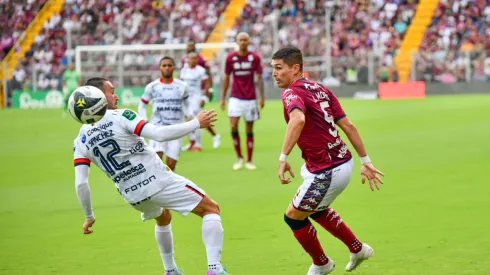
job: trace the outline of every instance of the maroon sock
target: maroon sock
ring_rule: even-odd
[[[212,127],[210,126],[208,128],[207,126],[207,130],[212,134],[210,135],[214,136],[216,135],[216,133]]]
[[[328,258],[325,254],[321,245],[317,237],[317,232],[312,223],[308,219],[302,220],[295,220],[288,217],[284,215],[285,220],[292,230],[294,235],[297,240],[301,245],[306,252],[310,255],[315,265],[326,265],[328,262]]]
[[[325,229],[334,236],[340,240],[349,248],[350,252],[355,253],[359,252],[362,248],[362,244],[351,230],[343,221],[339,214],[335,210],[331,208],[327,208],[326,210],[313,214],[310,217],[312,218]]]
[[[243,158],[241,151],[240,141],[240,137],[238,132],[232,132],[232,136],[235,150],[238,158]]]
[[[252,156],[254,144],[254,137],[253,133],[247,133],[247,154],[248,158],[247,160],[248,162],[252,162]]]

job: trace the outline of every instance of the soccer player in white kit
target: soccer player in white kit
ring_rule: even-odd
[[[147,119],[146,107],[148,103],[152,102],[152,114],[151,121],[154,125],[163,126],[176,124],[184,122],[185,116],[185,112],[189,105],[189,98],[187,84],[180,80],[172,78],[175,66],[174,60],[171,57],[165,56],[159,61],[159,66],[161,74],[160,78],[153,81],[146,86],[138,107],[138,112],[142,119]],[[165,153],[167,159],[167,166],[174,172],[179,157],[182,145],[182,138],[163,142],[149,140],[149,146],[155,149],[161,159]]]
[[[219,205],[208,196],[204,191],[191,181],[175,173],[162,163],[153,149],[147,145],[143,137],[161,142],[180,138],[199,128],[206,128],[216,120],[216,114],[214,110],[200,112],[195,119],[185,123],[167,126],[156,126],[143,120],[138,114],[128,109],[117,109],[118,98],[110,81],[103,78],[91,78],[84,84],[96,87],[102,90],[106,96],[108,104],[108,109],[104,117],[96,123],[82,126],[78,136],[74,141],[75,185],[78,198],[85,215],[83,226],[83,234],[91,234],[95,218],[92,207],[90,190],[88,180],[90,163],[94,163],[110,178],[114,181],[117,190],[126,201],[141,213],[142,220],[156,219],[155,235],[167,275],[179,275],[183,274],[175,263],[171,226],[163,209],[170,209],[178,212],[185,216],[191,212],[203,218],[202,231],[202,236],[206,249],[208,261],[208,271],[205,275],[228,275],[221,264],[221,253],[223,241],[223,231],[220,215]]]
[[[206,69],[198,64],[198,54],[193,52],[187,55],[187,64],[185,64],[180,73],[180,78],[188,85],[189,97],[189,110],[187,115],[190,119],[194,118],[208,99],[209,95],[210,81],[210,77],[207,72]],[[190,144],[183,149],[187,149],[191,151],[201,151],[202,147],[202,138],[201,130],[197,128],[196,132],[189,135]],[[217,134],[213,136],[213,148],[218,148],[220,141],[220,136]]]

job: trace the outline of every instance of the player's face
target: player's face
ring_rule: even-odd
[[[190,54],[188,57],[188,62],[189,66],[193,67],[197,65],[198,63],[198,58],[196,54]]]
[[[195,52],[196,48],[195,47],[195,43],[193,42],[188,42],[187,45],[187,53],[194,52]]]
[[[167,59],[164,60],[160,62],[160,69],[162,77],[165,78],[170,78],[173,76],[174,66],[171,60]]]
[[[281,59],[273,59],[271,64],[273,68],[272,75],[275,80],[278,87],[282,88],[286,88],[291,84],[294,73],[294,72],[293,68],[288,65]]]
[[[117,104],[119,99],[116,93],[115,94],[115,89],[111,82],[109,81],[105,81],[104,84],[103,91],[106,97],[108,106],[108,109],[117,109]]]
[[[239,50],[242,51],[247,51],[248,47],[248,46],[250,43],[250,41],[248,37],[244,35],[241,35],[237,37],[237,43],[239,46]]]

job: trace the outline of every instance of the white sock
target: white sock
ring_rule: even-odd
[[[194,131],[195,141],[195,145],[199,147],[203,146],[202,145],[201,129],[197,129]]]
[[[223,229],[220,216],[217,214],[208,214],[203,217],[202,234],[203,240],[206,247],[207,256],[208,260],[208,264],[209,270],[222,271],[221,260],[221,254],[223,243]]]
[[[174,257],[173,240],[173,236],[171,224],[164,226],[155,225],[155,236],[160,252],[164,266],[166,271],[171,271],[177,269],[177,265],[176,265]]]

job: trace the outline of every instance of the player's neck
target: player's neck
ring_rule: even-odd
[[[293,77],[291,83],[287,86],[289,87],[293,85],[294,83],[303,78],[303,75],[299,75],[301,76],[297,76]]]
[[[248,49],[244,51],[240,50],[237,52],[239,56],[244,56],[248,54],[249,53]]]
[[[169,78],[167,78],[161,77],[160,80],[160,82],[165,84],[169,84],[173,83],[173,77]]]

